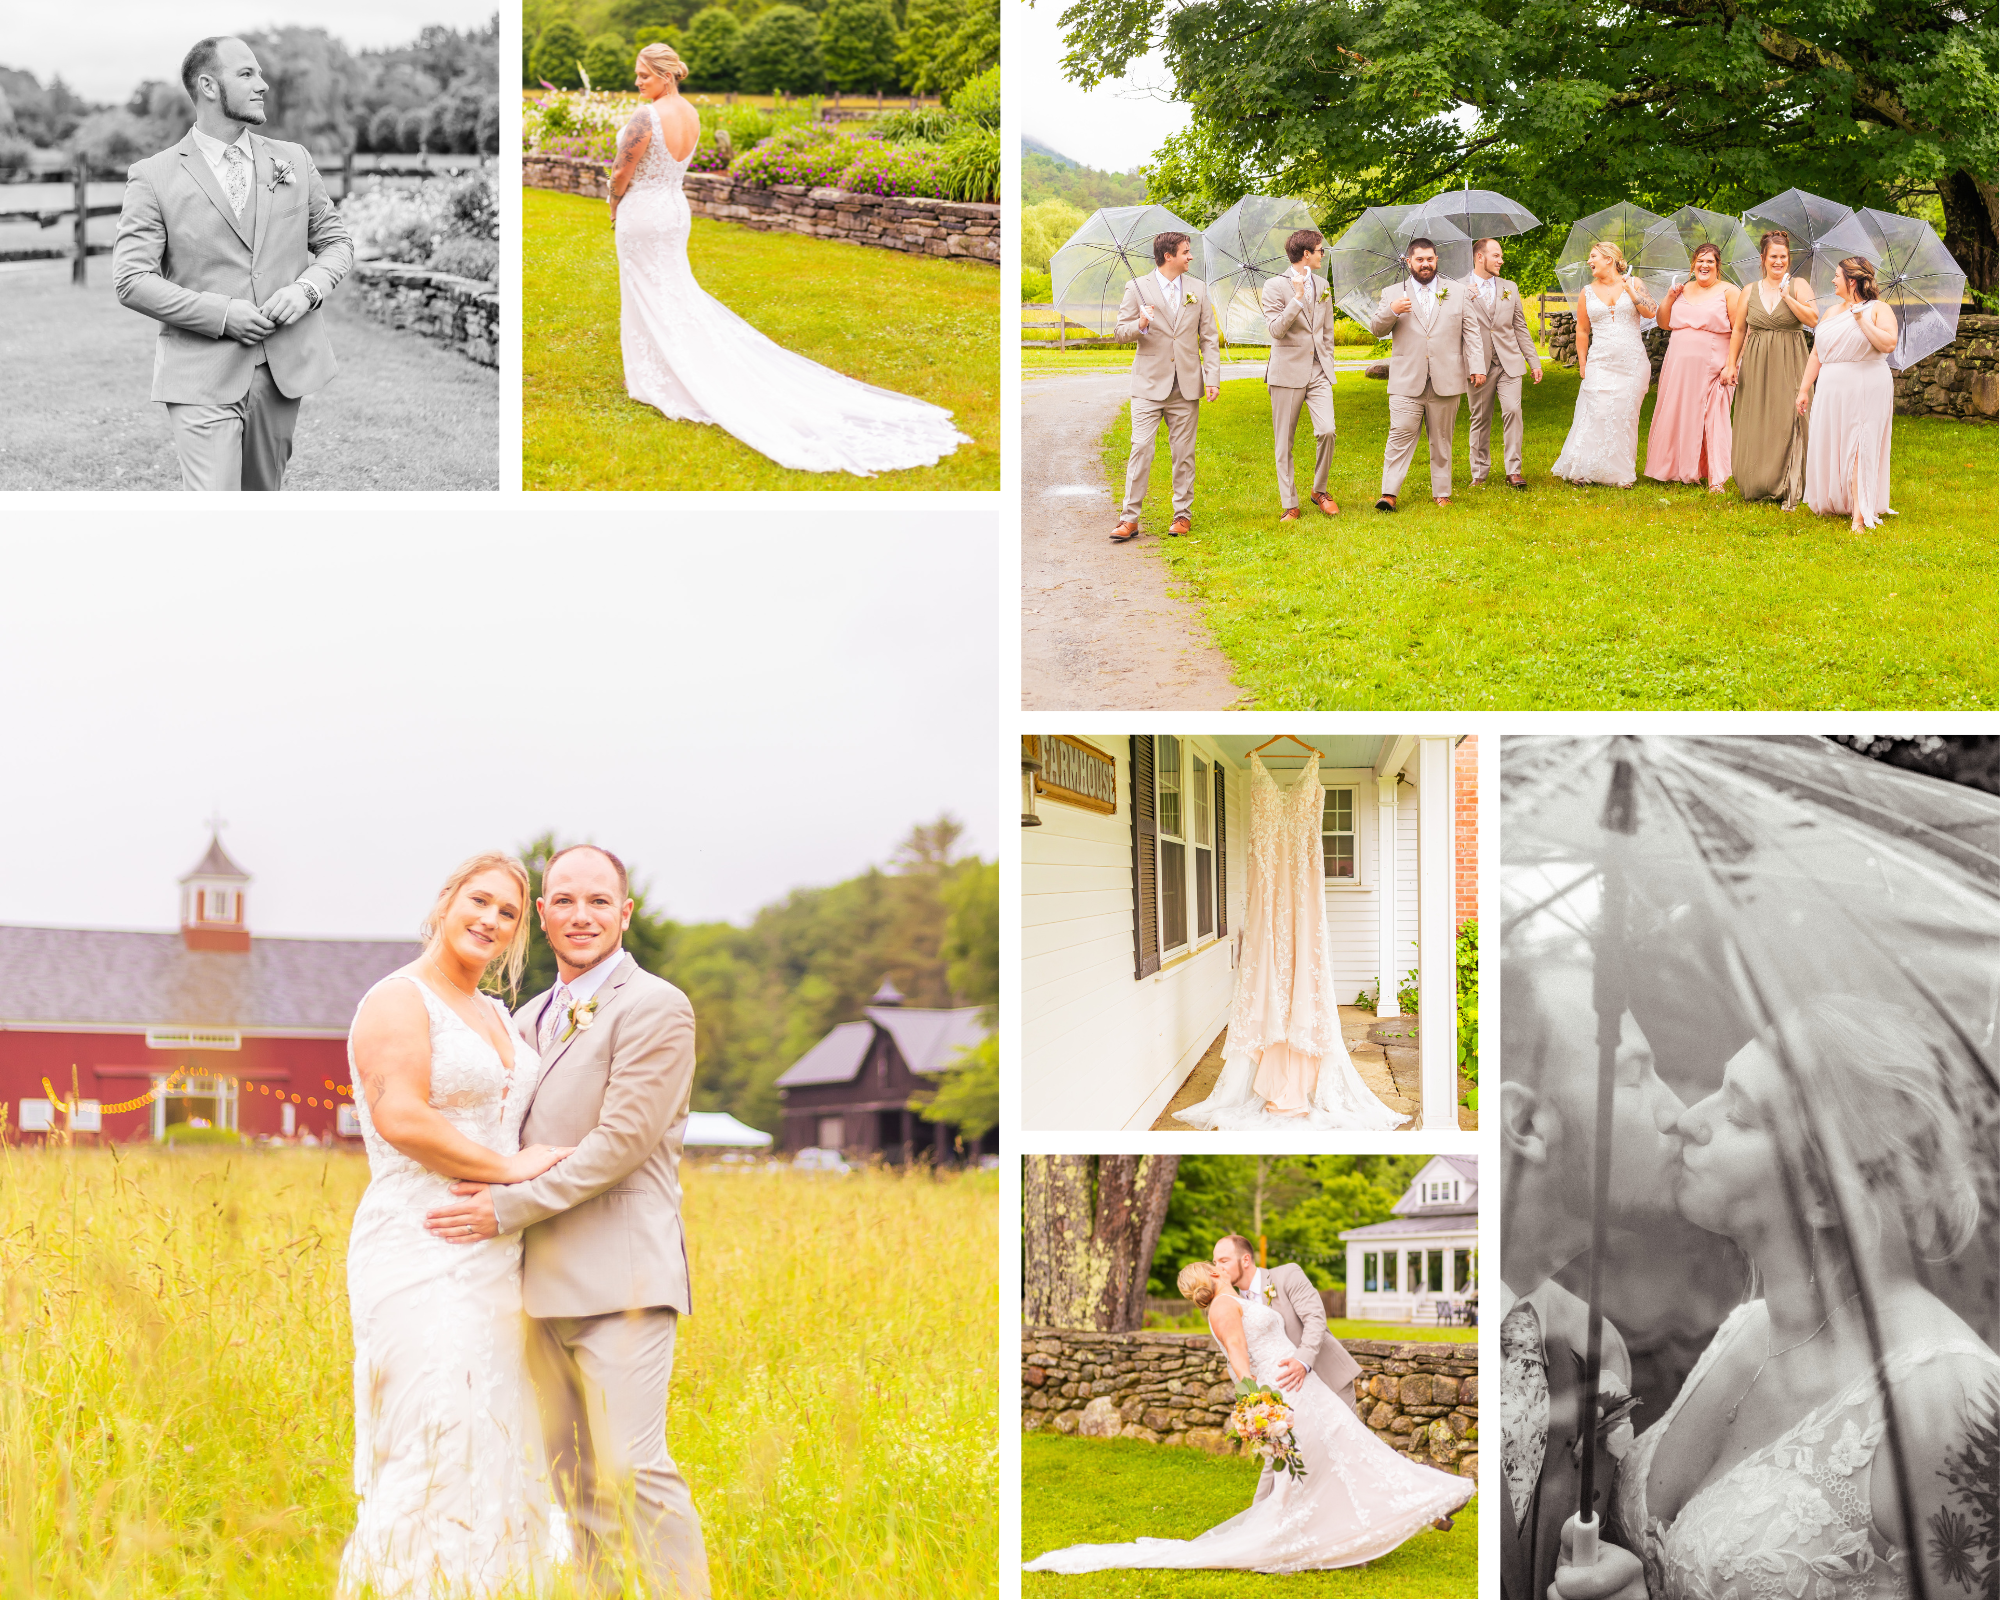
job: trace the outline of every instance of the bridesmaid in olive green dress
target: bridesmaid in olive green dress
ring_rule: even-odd
[[[1796,413],[1795,400],[1809,354],[1803,329],[1816,325],[1818,314],[1809,283],[1789,277],[1789,240],[1784,231],[1770,231],[1760,238],[1763,277],[1744,290],[1733,323],[1730,349],[1721,382],[1737,382],[1732,422],[1732,466],[1743,500],[1776,499],[1789,511],[1804,497],[1806,422]]]

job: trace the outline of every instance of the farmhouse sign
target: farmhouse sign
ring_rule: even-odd
[[[1035,781],[1036,795],[1107,816],[1116,812],[1116,769],[1114,760],[1093,747],[1069,736],[1029,736],[1030,754],[1038,756],[1043,766]]]

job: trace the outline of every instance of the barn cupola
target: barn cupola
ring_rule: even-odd
[[[181,931],[185,947],[191,951],[248,953],[251,945],[245,914],[245,891],[250,879],[231,859],[220,844],[219,834],[212,833],[210,845],[202,860],[181,879]]]
[[[887,1007],[899,1007],[904,1004],[906,997],[894,987],[892,982],[885,977],[879,989],[867,1002],[868,1006],[876,1008]]]

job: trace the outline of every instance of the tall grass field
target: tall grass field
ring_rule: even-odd
[[[347,1226],[368,1178],[364,1162],[348,1152],[0,1151],[0,1596],[263,1600],[329,1596],[353,1512],[351,1355],[343,1266]],[[902,1596],[938,1600],[994,1593],[997,1558],[997,1191],[993,1175],[812,1174],[700,1164],[684,1171],[695,1312],[680,1325],[668,1436],[704,1521],[716,1596]]]

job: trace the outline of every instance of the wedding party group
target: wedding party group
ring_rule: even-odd
[[[1358,1361],[1328,1332],[1325,1304],[1301,1267],[1292,1263],[1263,1268],[1249,1239],[1234,1233],[1215,1242],[1211,1259],[1185,1264],[1176,1280],[1181,1294],[1200,1310],[1239,1390],[1265,1399],[1279,1419],[1248,1507],[1191,1539],[1143,1538],[1127,1543],[1077,1545],[1048,1552],[1025,1564],[1025,1571],[1076,1574],[1113,1569],[1226,1569],[1282,1574],[1358,1566],[1388,1554],[1430,1527],[1446,1532],[1477,1490],[1474,1480],[1417,1462],[1382,1443],[1357,1413]]]
[[[1654,370],[1642,336],[1649,325],[1670,331],[1646,448],[1644,476],[1663,483],[1705,483],[1718,494],[1733,477],[1741,497],[1847,517],[1857,531],[1893,514],[1888,504],[1896,318],[1878,296],[1875,267],[1859,255],[1840,261],[1834,277],[1838,306],[1821,317],[1809,284],[1789,274],[1790,239],[1774,229],[1759,242],[1764,277],[1745,289],[1724,282],[1719,249],[1703,243],[1692,253],[1691,276],[1656,300],[1611,240],[1589,250],[1589,279],[1574,301],[1579,388],[1571,429],[1550,473],[1572,484],[1631,488],[1639,479],[1639,422]],[[1405,277],[1380,294],[1368,330],[1391,344],[1386,376],[1390,411],[1376,511],[1395,513],[1421,437],[1427,440],[1430,496],[1440,509],[1453,504],[1455,438],[1461,399],[1469,401],[1468,454],[1472,487],[1490,482],[1497,412],[1505,483],[1525,491],[1523,376],[1541,384],[1544,368],[1518,284],[1504,276],[1505,248],[1498,237],[1473,241],[1473,272],[1458,282],[1441,276],[1438,246],[1419,234],[1404,247]],[[1172,465],[1170,537],[1192,533],[1199,406],[1220,396],[1218,319],[1207,285],[1191,274],[1191,236],[1169,231],[1153,239],[1154,270],[1127,283],[1114,336],[1136,346],[1131,383],[1131,440],[1115,544],[1137,539],[1159,431],[1165,426]],[[1281,523],[1302,515],[1292,454],[1300,415],[1310,417],[1315,453],[1309,501],[1328,517],[1341,511],[1327,488],[1335,444],[1336,308],[1322,273],[1327,243],[1315,229],[1298,229],[1284,243],[1289,270],[1265,283],[1261,304],[1271,343],[1266,372]]]

